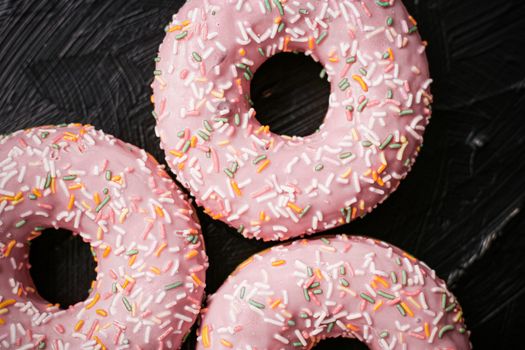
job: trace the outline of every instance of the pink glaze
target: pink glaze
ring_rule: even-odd
[[[167,35],[160,48],[153,86],[157,129],[170,167],[210,215],[238,228],[244,236],[267,240],[279,240],[325,230],[365,215],[393,191],[411,168],[422,142],[422,135],[430,117],[430,82],[424,44],[416,30],[415,23],[399,0],[381,2],[349,0],[299,1],[258,0],[191,0],[184,5],[167,28]],[[278,136],[259,124],[247,100],[252,75],[267,58],[281,51],[301,51],[323,64],[331,84],[329,109],[319,131],[305,138]]]
[[[4,348],[17,349],[149,349],[178,349],[198,314],[204,290],[205,271],[208,265],[200,229],[193,209],[160,165],[146,152],[91,127],[76,124],[63,127],[46,126],[17,132],[0,140],[0,272],[0,341]],[[49,227],[60,227],[80,235],[94,250],[98,264],[96,280],[88,299],[64,310],[50,304],[37,294],[29,272],[28,257],[30,240],[38,235],[40,230]]]
[[[435,276],[435,272],[426,265],[405,252],[384,242],[362,237],[351,237],[340,235],[333,238],[326,238],[296,241],[290,244],[277,246],[253,256],[241,264],[217,292],[209,298],[207,309],[203,310],[203,319],[199,334],[197,350],[209,349],[264,350],[310,349],[322,339],[337,337],[357,338],[373,350],[386,349],[421,350],[425,349],[470,350],[469,333],[464,324],[461,308],[454,296],[448,291],[444,281]]]

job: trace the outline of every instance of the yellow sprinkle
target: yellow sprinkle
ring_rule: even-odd
[[[380,300],[374,305],[373,310],[373,311],[377,311],[383,304],[383,302],[384,301]]]
[[[357,75],[353,75],[352,78],[357,81],[360,85],[363,91],[367,92],[368,91],[368,87],[366,83],[364,81],[361,76]]]
[[[75,183],[77,184],[73,184],[69,186],[68,187],[69,190],[75,190],[80,189],[84,186],[80,183]]]
[[[356,129],[354,128],[351,129],[351,130],[354,141],[358,141],[359,139],[359,135]]]
[[[400,304],[410,317],[413,317],[414,315],[413,311],[409,308],[407,304],[403,302],[400,302]]]
[[[16,243],[16,240],[11,240],[8,244],[5,251],[4,256],[7,257],[9,256],[12,250]]]
[[[286,261],[284,260],[278,260],[274,261],[270,264],[273,266],[280,266],[286,263]]]
[[[317,276],[320,281],[321,279],[322,281],[323,277],[319,268],[316,268],[314,271],[316,276]]]
[[[190,251],[185,255],[185,259],[188,260],[192,258],[193,258],[198,255],[198,252],[196,250],[192,250]]]
[[[241,195],[242,197],[242,193],[239,187],[238,186],[237,182],[234,180],[230,180],[230,184],[236,195],[240,197]]]
[[[198,286],[202,286],[203,284],[203,283],[195,273],[192,273],[191,276],[193,280]]]
[[[183,156],[183,153],[176,150],[170,150],[169,153],[177,157],[179,157],[179,158]]]
[[[265,168],[269,165],[270,161],[271,160],[267,159],[258,167],[257,172],[258,173],[262,172]]]
[[[160,275],[161,273],[160,269],[154,266],[152,266],[150,267],[150,271],[151,271],[157,275]]]
[[[108,245],[108,247],[107,245],[102,255],[103,257],[104,258],[105,258],[110,254],[111,250],[111,246]]]
[[[0,303],[0,308],[4,308],[8,306],[12,305],[16,303],[16,300],[14,299],[8,299]]]
[[[300,214],[303,210],[302,208],[298,206],[294,203],[293,202],[289,202],[288,201],[287,206],[293,210],[297,213]]]
[[[77,332],[82,329],[82,328],[84,324],[84,320],[79,320],[76,324],[74,328],[75,331]]]
[[[413,298],[409,296],[409,297],[406,298],[415,306],[419,309],[421,309],[421,307]]]
[[[236,270],[240,271],[241,270],[251,263],[253,261],[253,257],[251,257],[247,259],[240,264],[238,266]]]
[[[93,307],[99,300],[100,298],[100,294],[98,293],[96,293],[94,297],[89,304],[86,305],[85,309],[89,309]]]
[[[159,217],[164,217],[164,211],[160,207],[155,205],[154,207],[155,209],[156,215]]]
[[[346,324],[346,326],[349,330],[350,329],[355,332],[359,331],[359,327],[356,326],[350,323]]]
[[[191,25],[191,21],[189,20],[185,20],[181,23],[183,27],[185,27],[189,25],[190,23]]]
[[[232,343],[228,341],[223,338],[222,337],[220,341],[221,343],[221,344],[229,348],[232,348],[233,346],[233,344]]]
[[[67,206],[67,210],[70,211],[73,207],[75,200],[75,196],[74,194],[70,194],[69,201]]]
[[[84,207],[89,211],[93,210],[92,209],[90,205],[89,207],[89,204],[88,204],[83,200],[82,199],[81,203],[83,207]]]
[[[0,308],[0,315],[3,315],[8,313],[10,311],[6,308],[2,308],[1,310]]]
[[[344,173],[340,175],[340,179],[341,178],[345,179],[349,177],[352,171],[351,167],[350,169],[349,167]]]
[[[208,325],[205,325],[203,328],[202,333],[202,337],[203,345],[205,348],[209,348],[210,346],[210,340],[209,336]]]
[[[280,299],[276,299],[275,301],[270,304],[271,309],[274,309],[281,304],[281,300]]]
[[[123,208],[119,217],[119,223],[121,223],[122,224],[125,220],[129,211],[129,209],[127,208]]]
[[[99,315],[103,317],[106,317],[108,314],[106,310],[101,309],[97,309],[96,312]]]
[[[229,144],[231,142],[228,140],[222,140],[221,142],[220,140],[217,144],[220,146],[224,146]]]
[[[224,92],[222,91],[218,92],[220,91],[212,90],[211,92],[211,96],[212,95],[217,98],[220,99],[222,99],[224,96]]]

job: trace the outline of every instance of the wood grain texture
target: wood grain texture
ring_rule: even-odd
[[[525,222],[525,58],[525,3],[521,0],[404,0],[406,5],[417,20],[422,35],[430,44],[428,50],[435,98],[433,118],[425,136],[425,144],[413,170],[395,193],[382,205],[363,219],[331,231],[363,234],[390,242],[410,252],[427,263],[446,279],[462,304],[475,349],[498,349],[517,348],[514,343],[521,337],[525,307],[525,262],[523,258]],[[107,132],[143,148],[162,161],[163,157],[153,130],[154,125],[149,98],[154,66],[153,58],[164,35],[163,28],[182,4],[182,0],[84,0],[0,0],[0,133],[38,125],[74,122],[90,123]],[[214,292],[239,262],[270,244],[245,239],[223,224],[212,219],[199,210],[211,264],[207,276],[207,292]],[[312,100],[312,90],[298,91],[294,115],[307,121],[313,116],[309,111],[322,101]],[[285,122],[290,113],[276,110],[273,117]],[[184,346],[186,350],[193,349],[195,339],[192,335]],[[284,123],[283,130],[294,131],[294,126]],[[81,274],[67,277],[74,279],[83,278]],[[333,344],[316,348],[333,348]]]

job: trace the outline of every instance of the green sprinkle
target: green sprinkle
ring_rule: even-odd
[[[379,148],[382,150],[388,146],[388,145],[391,141],[393,137],[392,133],[391,135],[390,133],[380,146]]]
[[[445,309],[447,302],[447,296],[444,292],[442,295],[441,302],[441,306],[444,310]]]
[[[283,30],[285,26],[284,22],[281,22],[278,27],[278,33],[279,33]]]
[[[339,269],[339,271],[340,275],[344,275],[346,274],[346,270],[344,266],[342,264]]]
[[[315,289],[317,290],[313,290],[313,294],[318,295],[323,293],[321,289]]]
[[[44,139],[48,137],[49,133],[50,132],[45,131],[43,132],[41,132],[41,138]]]
[[[155,76],[159,76],[162,75],[162,71],[160,70],[154,70],[154,72],[153,72]]]
[[[367,74],[367,70],[365,68],[361,67],[359,70],[360,73],[364,76],[368,75]]]
[[[346,78],[345,78],[341,80],[338,85],[340,88],[346,84],[348,83],[348,79]]]
[[[402,270],[402,280],[401,282],[404,287],[407,283],[407,274],[405,270]]]
[[[126,253],[127,256],[130,256],[138,254],[140,252],[136,249],[132,249],[134,250],[130,250],[127,252]]]
[[[43,226],[36,226],[33,231],[39,232],[44,230],[46,228]]]
[[[315,282],[311,284],[309,288],[309,289],[313,289],[319,287],[320,285],[320,283],[319,282]]]
[[[387,94],[387,99],[392,99],[393,95],[393,93],[392,89],[388,89]]]
[[[317,164],[314,169],[316,170],[314,171],[319,171],[323,170],[324,166],[323,164]]]
[[[366,106],[368,104],[369,100],[367,97],[358,107],[357,109],[359,112],[363,112],[362,111]]]
[[[271,6],[269,0],[265,0],[265,6],[268,12],[271,12]]]
[[[410,109],[406,109],[408,110],[403,110],[400,112],[400,116],[404,116],[413,114],[414,112],[414,110]]]
[[[65,181],[71,181],[76,179],[78,177],[75,175],[66,175],[68,176],[64,176],[63,179]]]
[[[303,289],[303,293],[306,301],[310,302],[310,300],[311,300],[307,289]]]
[[[110,170],[107,170],[105,173],[105,178],[107,181],[111,180],[112,174]]]
[[[331,244],[329,240],[327,238],[323,237],[320,239],[324,244],[329,245]]]
[[[292,320],[288,320],[287,323],[289,326],[294,326],[297,324]]]
[[[106,196],[103,200],[95,209],[95,210],[97,213],[108,203],[111,198],[110,196]]]
[[[454,329],[455,328],[451,325],[445,325],[440,329],[438,333],[438,337],[441,339],[444,335],[445,333]]]
[[[234,65],[237,67],[237,68],[245,70],[248,66],[246,64],[242,63],[238,63]]]
[[[326,75],[326,70],[324,67],[320,72],[319,77],[322,79],[324,79]]]
[[[371,147],[373,145],[371,141],[367,140],[363,140],[361,143],[363,147]]]
[[[302,343],[300,342],[296,342],[298,341],[294,342],[291,344],[295,347],[301,347],[302,345]]]
[[[339,159],[346,159],[351,157],[352,156],[352,152],[344,152],[339,154]]]
[[[188,32],[187,31],[183,31],[179,33],[175,36],[176,41],[177,40],[180,40],[184,38],[188,35]]]
[[[309,13],[307,9],[299,9],[299,13],[305,15],[307,15]]]
[[[54,149],[58,149],[56,150],[60,149],[60,146],[58,144],[54,143],[50,146]]]
[[[16,229],[17,228],[20,228],[26,224],[26,220],[21,220],[19,221],[15,224]]]
[[[115,282],[113,283],[112,284],[112,293],[115,294],[117,293],[117,283]]]
[[[172,283],[165,286],[164,288],[166,291],[174,289],[179,287],[183,285],[183,282],[178,281],[173,283]]]
[[[267,158],[267,156],[265,155],[259,155],[261,156],[257,156],[253,161],[253,163],[254,165],[259,163],[261,161]]]
[[[244,226],[245,225],[241,224],[238,229],[237,232],[241,234],[244,232]]]
[[[387,17],[386,23],[388,26],[392,26],[393,22],[393,18],[389,16],[390,17]]]
[[[318,46],[324,39],[327,35],[328,33],[327,31],[323,31],[316,40],[317,41],[315,41]]]
[[[301,312],[303,313],[300,313],[299,317],[303,319],[304,319],[308,318],[308,314],[304,313],[306,312]]]
[[[127,298],[123,296],[122,299],[123,302],[125,307],[129,313],[130,312],[132,311],[132,307]]]
[[[191,144],[189,140],[187,140],[184,144],[182,150],[183,153],[186,153],[190,147]]]
[[[45,349],[46,347],[46,342],[44,341],[40,341],[38,345],[38,349]]]
[[[307,267],[307,273],[309,277],[313,276],[313,269],[311,267]]]
[[[385,52],[382,57],[384,59],[388,59],[390,56],[391,55],[387,52]]]
[[[259,309],[264,309],[265,307],[264,305],[252,299],[249,299],[248,303],[253,306]]]
[[[332,322],[328,324],[327,331],[329,333],[331,332],[334,326],[335,322]]]
[[[406,316],[406,312],[402,306],[398,304],[396,304],[396,307],[402,316]]]
[[[387,1],[376,0],[376,2],[375,0],[376,4],[382,7],[390,7],[390,3]]]
[[[417,26],[414,26],[410,28],[408,32],[410,34],[415,33],[413,32],[417,32],[418,29]]]
[[[103,194],[108,194],[109,192],[110,191],[106,188],[103,189]]]
[[[208,141],[210,138],[208,134],[202,130],[198,130],[197,133],[203,140]]]
[[[230,169],[226,168],[225,167],[224,171],[227,176],[231,178],[234,178],[234,175]]]
[[[44,189],[46,189],[50,187],[51,183],[51,173],[48,172],[46,178],[46,180],[44,185]]]
[[[389,336],[389,332],[387,331],[383,331],[379,334],[380,338],[385,338]]]
[[[206,119],[205,121],[204,119],[203,124],[205,128],[208,132],[212,132],[213,130],[212,126],[210,124]]]
[[[195,61],[197,62],[201,62],[202,60],[201,56],[196,52],[194,52],[196,51],[192,52],[192,56]]]
[[[245,295],[246,289],[245,287],[242,287],[240,291],[240,299],[243,299]]]
[[[351,56],[346,59],[346,63],[351,64],[351,63],[355,63],[356,62],[356,58],[355,56]]]
[[[377,293],[378,295],[383,296],[383,297],[391,300],[395,299],[395,296],[393,295],[380,290],[378,290]]]
[[[259,54],[264,57],[266,57],[266,56],[262,48],[259,47],[258,50]]]
[[[397,149],[401,148],[402,145],[398,143],[392,143],[394,144],[390,144],[388,147],[392,149]]]
[[[161,60],[162,59],[158,56],[154,58],[154,62],[160,62]]]
[[[240,125],[240,116],[237,112],[234,116],[234,123],[237,127],[238,126]]]
[[[243,75],[246,80],[251,80],[251,77],[249,73],[245,72],[244,71]]]
[[[407,158],[404,163],[404,166],[408,167],[410,163],[411,162],[409,158]]]
[[[446,313],[447,312],[451,312],[456,306],[456,303],[453,303],[451,304],[445,308]]]
[[[183,132],[185,131],[179,131],[177,134],[178,137],[181,138],[183,137],[185,133]]]
[[[303,208],[303,209],[299,215],[300,219],[301,218],[308,213],[308,212],[311,208],[312,207],[309,203],[307,206]]]
[[[281,0],[273,0],[274,3],[277,7],[281,16],[285,15],[284,14],[284,10],[282,5],[280,1]]]
[[[230,168],[233,173],[235,173],[238,169],[238,163],[237,161],[233,161],[231,166]]]
[[[464,334],[466,331],[467,330],[463,327],[462,327],[458,329],[458,331],[460,334]]]
[[[354,108],[352,105],[349,105],[345,107],[346,109],[347,110],[351,112],[355,109]]]
[[[349,285],[349,283],[346,279],[342,278],[339,281],[341,282],[339,283],[345,287],[348,287]]]
[[[248,65],[245,70],[250,76],[251,77],[253,77],[253,73]]]
[[[372,304],[376,303],[375,302],[374,299],[365,293],[360,293],[361,298],[362,298],[367,301],[371,303]]]
[[[37,198],[37,196],[33,194],[29,194],[29,196],[28,196],[30,200],[36,200]]]

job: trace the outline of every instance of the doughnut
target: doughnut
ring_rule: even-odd
[[[183,6],[166,29],[167,34],[160,47],[152,84],[156,129],[168,163],[178,179],[192,194],[209,215],[234,227],[246,237],[268,240],[282,240],[329,229],[365,215],[393,191],[411,168],[422,142],[422,136],[431,114],[430,80],[424,44],[418,34],[416,22],[407,12],[400,0],[370,1],[344,0],[305,1],[287,0],[191,0]],[[317,133],[304,137],[277,135],[256,120],[250,97],[250,82],[258,67],[270,57],[281,52],[302,52],[322,64],[331,87],[328,111]]]
[[[194,210],[163,168],[147,152],[86,125],[72,124],[61,126],[44,126],[16,132],[0,139],[0,345],[10,349],[178,349],[200,311],[204,290],[207,261],[200,229]],[[60,228],[68,230],[90,244],[97,263],[97,278],[93,282],[88,299],[64,309],[49,303],[39,295],[29,273],[29,243],[46,228]]]
[[[285,245],[279,245],[253,256],[241,264],[215,294],[209,297],[207,309],[203,309],[203,317],[196,350],[211,349],[267,350],[312,349],[321,339],[339,337],[356,338],[367,345],[369,349],[401,349],[406,350],[439,349],[457,350],[470,349],[469,334],[465,327],[461,308],[454,296],[448,291],[445,282],[437,277],[433,270],[407,253],[384,242],[364,237],[340,235],[308,240],[304,239]]]

